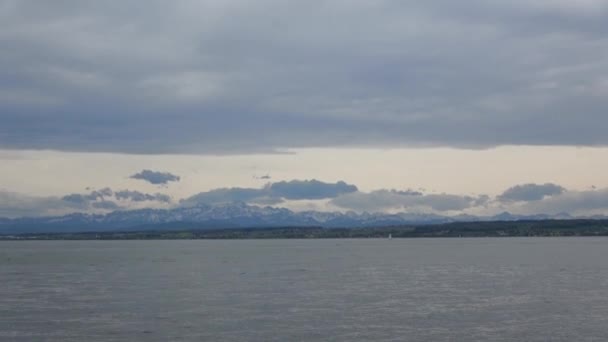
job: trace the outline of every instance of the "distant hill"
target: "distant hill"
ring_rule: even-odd
[[[205,229],[195,224],[155,225],[156,230],[149,230],[143,225],[140,230],[128,231],[45,233],[33,233],[14,235],[0,235],[0,240],[122,240],[181,239],[295,239],[330,238],[444,238],[481,237],[531,237],[608,236],[608,220],[539,220],[531,221],[458,222],[432,225],[345,228],[303,227],[270,227],[217,229]]]

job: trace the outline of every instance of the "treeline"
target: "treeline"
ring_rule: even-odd
[[[42,233],[5,236],[0,236],[0,239],[41,240],[131,240],[158,239],[302,239],[325,238],[385,238],[389,236],[395,238],[464,237],[511,237],[534,236],[608,236],[608,220],[546,220],[542,221],[510,221],[488,222],[463,222],[435,225],[353,228],[292,227],[215,229],[197,229],[191,226],[179,231],[152,230],[129,232],[92,232],[70,233]]]

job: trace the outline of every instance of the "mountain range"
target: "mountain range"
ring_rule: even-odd
[[[514,215],[506,212],[493,216],[482,217],[469,215],[447,216],[428,214],[399,213],[395,214],[378,213],[332,212],[308,211],[296,212],[283,208],[253,206],[242,203],[231,203],[218,205],[200,205],[193,207],[180,207],[172,209],[143,209],[127,211],[117,211],[106,214],[90,214],[78,213],[55,217],[29,217],[10,219],[0,217],[0,234],[63,232],[165,230],[208,229],[272,227],[372,227],[406,225],[428,225],[455,222],[535,220],[560,219],[574,219],[566,213],[555,215],[536,215],[528,216]]]

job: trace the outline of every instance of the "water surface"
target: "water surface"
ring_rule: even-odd
[[[608,238],[542,238],[450,239],[170,241],[35,241],[0,242],[0,341],[300,341],[317,340],[364,341],[608,341]]]

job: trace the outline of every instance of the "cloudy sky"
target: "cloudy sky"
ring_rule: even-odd
[[[489,214],[506,210],[518,213],[608,214],[608,0],[498,0],[365,1],[175,0],[68,1],[0,0],[0,216],[51,215],[77,211],[96,212],[147,207],[169,207],[231,201],[305,209]]]

